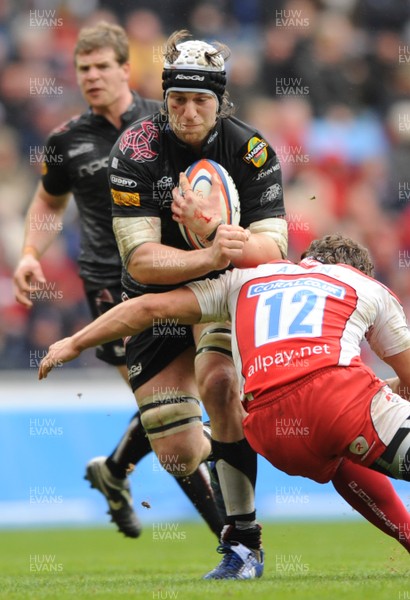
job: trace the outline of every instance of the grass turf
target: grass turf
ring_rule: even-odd
[[[5,530],[0,532],[0,599],[57,599],[73,598],[77,600],[127,598],[153,600],[206,600],[210,599],[277,600],[340,600],[356,598],[362,600],[410,600],[410,579],[408,575],[408,553],[397,543],[365,522],[271,523],[263,526],[263,537],[266,554],[264,577],[250,581],[204,581],[200,577],[219,562],[220,556],[215,552],[216,540],[204,525],[183,523],[147,525],[138,540],[126,539],[112,528],[96,529],[77,529]]]

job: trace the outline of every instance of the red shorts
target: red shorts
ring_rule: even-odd
[[[327,368],[306,377],[293,384],[287,385],[260,399],[246,402],[245,407],[249,413],[244,420],[245,436],[254,450],[266,458],[277,468],[289,474],[307,477],[321,483],[329,482],[333,477],[343,456],[365,466],[371,465],[383,452],[401,423],[406,419],[405,413],[410,414],[410,405],[395,394],[365,366]],[[374,396],[378,399],[377,415],[372,404]],[[386,430],[386,422],[391,425]],[[385,391],[378,394],[382,387]]]

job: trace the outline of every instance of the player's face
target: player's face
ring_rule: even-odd
[[[76,66],[77,80],[83,96],[89,105],[98,112],[107,109],[115,103],[128,88],[129,70],[129,64],[127,63],[120,65],[116,59],[114,50],[108,47],[95,50],[87,54],[79,54],[76,58]]]
[[[217,114],[217,100],[212,94],[191,92],[180,92],[172,91],[168,94],[167,101],[167,105],[170,125],[176,136],[184,142],[195,147],[199,148],[215,125]]]

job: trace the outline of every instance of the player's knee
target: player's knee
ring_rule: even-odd
[[[221,414],[225,412],[230,413],[233,406],[239,402],[239,389],[236,374],[229,362],[219,360],[207,365],[207,368],[202,369],[197,379],[198,388],[203,402],[209,415],[215,411]]]
[[[194,455],[190,452],[184,449],[184,450],[178,452],[172,453],[167,452],[162,454],[158,454],[157,457],[160,464],[163,469],[175,477],[184,477],[190,475],[196,471],[202,461],[200,456]]]
[[[239,396],[239,391],[235,372],[227,365],[220,363],[214,365],[203,372],[201,379],[198,379],[198,386],[201,397],[207,406],[215,403],[222,409],[229,406],[230,403],[237,400]]]
[[[201,388],[217,387],[222,388],[227,385],[231,386],[231,380],[235,378],[235,371],[232,358],[231,345],[231,331],[229,326],[224,323],[213,323],[202,330],[197,346],[195,361],[195,371],[198,384]]]
[[[237,393],[237,386],[236,375],[232,359],[231,346],[231,335],[230,328],[224,323],[207,326],[202,332],[197,347],[195,363],[196,376],[201,398],[212,402],[212,398],[218,398],[220,402],[227,401]]]
[[[183,477],[192,474],[199,466],[199,465],[210,452],[210,443],[203,437],[203,430],[202,426],[189,431],[185,431],[153,441],[153,448],[160,466],[170,474],[176,477]],[[204,448],[207,443],[209,448]]]

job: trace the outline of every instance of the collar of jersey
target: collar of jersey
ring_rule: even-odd
[[[211,148],[212,148],[215,142],[219,136],[220,128],[220,119],[218,119],[213,129],[209,133],[208,137],[203,144],[200,154],[203,155]],[[168,122],[168,126],[166,131],[170,136],[176,144],[183,148],[191,149],[191,146],[179,139],[171,128]]]
[[[132,112],[135,106],[139,99],[139,95],[135,91],[131,90],[132,96],[132,100],[126,110],[122,113],[121,118],[122,122],[125,124],[134,120]],[[88,114],[90,118],[97,119],[110,124],[110,123],[103,115],[95,114],[90,106],[88,108]]]

